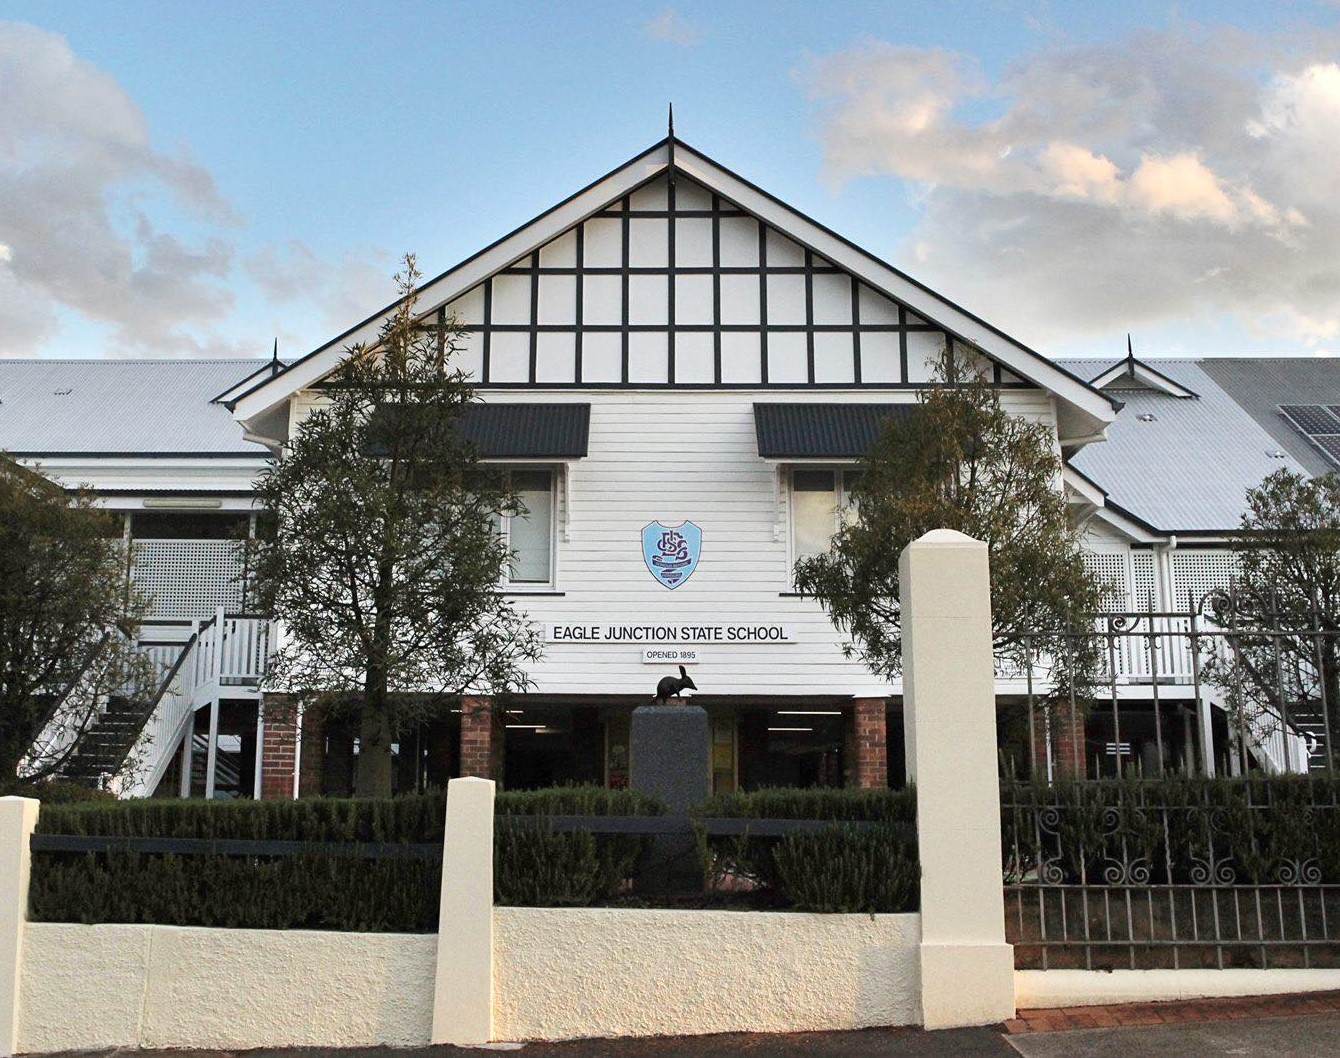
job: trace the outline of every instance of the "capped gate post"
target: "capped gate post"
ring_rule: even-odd
[[[935,530],[910,543],[900,557],[904,684],[904,716],[908,779],[915,782],[921,871],[921,980],[923,1025],[928,1029],[996,1023],[1014,1016],[1013,948],[1005,942],[991,607],[987,545],[954,530]]]

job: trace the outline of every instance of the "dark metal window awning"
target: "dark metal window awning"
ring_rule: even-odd
[[[470,406],[463,416],[462,428],[467,437],[477,445],[481,456],[488,458],[581,458],[588,454],[590,405],[585,403],[478,403]]]
[[[907,417],[915,410],[917,404],[836,404],[754,403],[754,413],[759,457],[770,459],[813,458],[854,459],[864,457],[877,438],[883,421],[890,416]]]
[[[487,459],[564,459],[585,457],[588,453],[590,405],[585,403],[472,403],[464,409],[460,418],[460,430],[477,447],[480,457]],[[377,409],[375,418],[390,422],[405,412],[395,406],[385,405]],[[369,446],[369,455],[384,455],[385,447],[374,440]]]

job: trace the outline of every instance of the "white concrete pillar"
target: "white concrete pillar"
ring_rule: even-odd
[[[453,779],[448,783],[432,1032],[432,1044],[479,1045],[492,1039],[493,849],[495,782],[487,779],[469,777]]]
[[[923,1025],[928,1029],[996,1023],[1014,1015],[1013,949],[1005,940],[991,613],[987,545],[953,530],[935,530],[908,545],[900,559],[904,684],[904,717],[908,779],[916,784],[921,874],[921,980]]]
[[[16,1052],[20,1016],[19,1003],[24,931],[26,922],[31,858],[30,839],[37,822],[40,805],[36,799],[16,797],[0,797],[0,979],[0,1057],[9,1058]]]

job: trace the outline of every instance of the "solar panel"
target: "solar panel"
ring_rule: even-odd
[[[1321,448],[1330,459],[1340,466],[1340,434],[1329,434],[1327,435],[1314,435],[1310,438],[1317,446]]]
[[[1280,407],[1281,412],[1292,421],[1299,430],[1307,436],[1340,434],[1340,418],[1322,405],[1286,405]]]

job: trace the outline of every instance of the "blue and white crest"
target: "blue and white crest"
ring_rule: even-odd
[[[672,590],[683,584],[695,571],[701,553],[702,529],[690,520],[675,526],[668,526],[656,521],[642,528],[641,535],[644,560],[651,574],[665,587]]]

